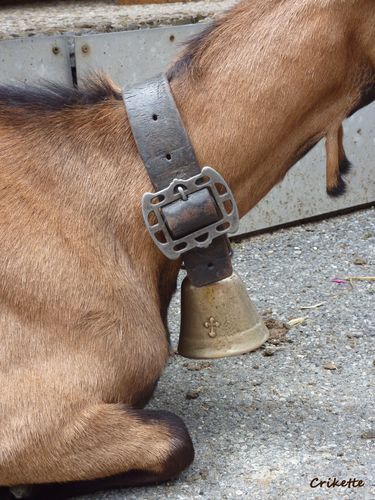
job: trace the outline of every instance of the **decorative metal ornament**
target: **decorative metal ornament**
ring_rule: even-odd
[[[178,353],[185,357],[201,359],[226,357],[242,354],[256,349],[266,341],[269,335],[268,330],[257,313],[248,295],[245,285],[237,274],[233,273],[230,277],[202,287],[194,287],[188,277],[184,279],[182,286],[180,339],[179,338]]]
[[[145,223],[154,242],[160,250],[170,259],[177,259],[184,253],[194,248],[205,248],[209,246],[213,239],[227,233],[235,233],[239,225],[239,217],[236,203],[230,188],[220,174],[215,170],[209,167],[203,167],[202,172],[188,179],[174,179],[168,187],[155,193],[144,193],[142,200],[142,210]],[[215,221],[178,238],[173,238],[173,234],[169,228],[166,216],[168,208],[180,200],[180,220],[184,212],[188,214],[192,212],[192,208],[189,204],[189,197],[199,192],[208,189],[217,207]]]

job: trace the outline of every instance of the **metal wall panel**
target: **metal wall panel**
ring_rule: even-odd
[[[70,86],[73,84],[69,51],[69,37],[59,36],[61,37],[34,37],[12,40],[0,41],[0,82],[4,83],[17,81],[27,83],[39,83],[46,80],[57,82]]]
[[[207,24],[198,24],[146,29],[115,33],[92,35],[84,35],[75,38],[75,49],[78,84],[82,83],[85,77],[94,71],[101,70],[110,75],[114,82],[122,86],[135,83],[152,76],[166,69],[181,48],[182,43],[194,34],[202,30]]]

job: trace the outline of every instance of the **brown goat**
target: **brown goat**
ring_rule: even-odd
[[[141,409],[149,399],[168,358],[168,344],[165,323],[168,304],[175,287],[179,263],[168,261],[155,247],[144,226],[140,208],[141,195],[152,188],[135,146],[120,94],[106,82],[100,82],[85,90],[1,88],[0,98],[0,485],[39,484],[34,491],[35,498],[57,498],[101,488],[152,483],[174,477],[193,460],[193,446],[182,420],[167,412]],[[374,99],[375,79],[375,0],[245,0],[188,45],[184,54],[168,72],[172,91],[201,165],[211,165],[223,175],[234,192],[242,216],[278,182],[301,155],[324,136],[337,148],[342,120],[354,110]],[[329,188],[334,189],[339,153],[331,153],[332,147],[327,145],[330,162]]]

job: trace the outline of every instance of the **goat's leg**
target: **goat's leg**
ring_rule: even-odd
[[[128,409],[116,404],[102,404],[86,410],[64,430],[65,441],[60,441],[58,448],[64,448],[64,453],[59,454],[59,450],[47,450],[43,458],[46,472],[43,478],[43,484],[34,485],[30,498],[40,500],[61,499],[109,488],[116,488],[162,482],[174,478],[191,463],[194,457],[193,445],[187,430],[182,420],[174,414],[165,411]]]
[[[341,194],[345,191],[345,183],[341,176],[340,169],[340,154],[339,139],[340,133],[338,132],[341,127],[332,129],[327,133],[325,145],[326,149],[326,177],[327,193],[331,196],[337,196]]]
[[[352,167],[351,163],[347,158],[344,147],[343,140],[344,135],[343,131],[343,127],[341,123],[341,125],[339,128],[338,134],[339,156],[339,169],[341,174],[346,174],[350,171],[351,165]]]
[[[347,159],[343,144],[343,128],[341,123],[340,126],[332,129],[327,133],[325,146],[326,148],[326,166],[327,188],[327,193],[331,196],[338,196],[345,192],[346,184],[341,175],[348,172],[350,168],[350,163]]]

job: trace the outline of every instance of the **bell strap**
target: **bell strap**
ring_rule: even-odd
[[[200,173],[201,169],[196,159],[195,154],[173,98],[169,84],[163,74],[152,79],[133,86],[124,91],[125,104],[133,135],[140,155],[144,163],[154,188],[158,191],[168,186],[174,178],[186,179],[196,174]]]
[[[126,88],[123,93],[126,110],[133,135],[139,152],[154,188],[158,191],[168,187],[174,179],[188,179],[201,172],[198,162],[176,105],[168,81],[163,73],[147,81]],[[232,275],[232,269],[229,240],[225,234],[215,238],[207,248],[195,248],[186,252],[182,256],[187,273],[193,285],[198,286],[208,285]],[[201,225],[209,225],[212,221],[212,214],[206,215],[203,210],[199,218]],[[186,227],[190,226],[187,220]]]

